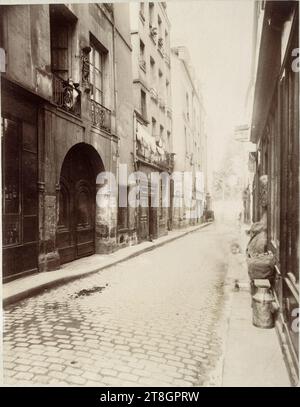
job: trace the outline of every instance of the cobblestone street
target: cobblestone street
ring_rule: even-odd
[[[45,292],[37,296],[8,307],[5,313],[4,348],[4,385],[22,384],[51,385],[116,386],[203,386],[218,385],[220,380],[226,306],[228,298],[224,285],[225,281],[230,233],[224,233],[224,226],[216,223],[155,250],[90,276]]]

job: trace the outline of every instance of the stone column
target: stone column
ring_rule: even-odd
[[[49,271],[58,269],[60,266],[60,260],[56,245],[57,211],[57,194],[59,185],[56,185],[55,163],[55,159],[54,136],[52,132],[52,113],[46,109],[39,110],[39,179],[38,183],[39,205],[39,257],[38,261],[39,265],[39,271]]]

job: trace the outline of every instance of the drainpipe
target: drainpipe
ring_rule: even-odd
[[[134,170],[136,171],[138,170],[137,166],[136,149],[136,134],[137,128],[136,113],[134,109],[133,114],[133,156]]]

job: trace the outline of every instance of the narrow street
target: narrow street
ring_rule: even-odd
[[[209,386],[220,385],[223,349],[226,330],[225,319],[228,296],[226,285],[227,259],[235,223],[228,223],[223,219],[221,223],[216,222],[207,227],[150,252],[93,275],[62,286],[8,307],[5,313],[4,352],[4,384],[69,385],[104,386]]]

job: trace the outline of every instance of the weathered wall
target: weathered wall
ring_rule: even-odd
[[[50,42],[49,5],[19,5],[17,6],[7,6],[1,10],[3,21],[4,47],[6,52],[7,70],[6,76],[19,83],[25,87],[41,95],[46,98],[50,98],[52,94],[50,68]]]

